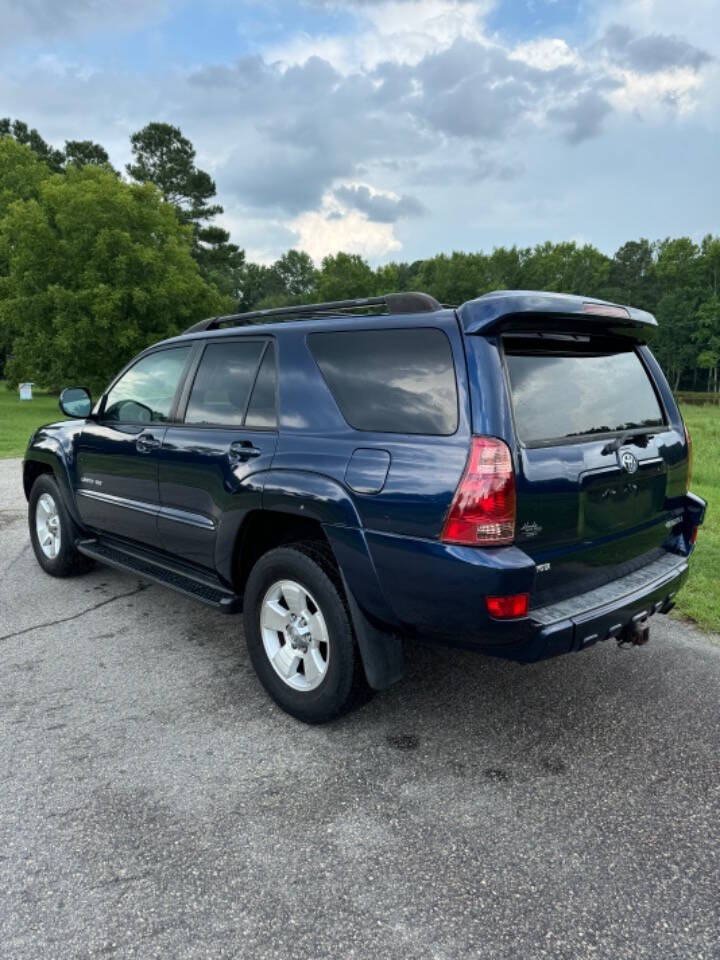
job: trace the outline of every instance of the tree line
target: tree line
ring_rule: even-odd
[[[271,265],[253,263],[214,220],[222,211],[212,176],[197,167],[194,147],[176,126],[153,122],[130,136],[133,159],[122,173],[112,167],[104,147],[91,141],[66,141],[63,149],[55,148],[21,121],[0,118],[0,364],[9,383],[27,379],[53,389],[69,383],[85,384],[97,391],[133,355],[152,342],[177,333],[202,316],[290,304],[361,297],[404,290],[424,290],[444,303],[457,304],[493,289],[540,289],[594,296],[651,310],[659,321],[651,343],[674,388],[720,392],[720,237],[708,235],[698,244],[689,237],[629,240],[610,257],[591,245],[568,242],[495,248],[492,252],[439,254],[416,262],[394,262],[374,268],[360,256],[341,252],[324,258],[318,268],[304,251],[289,250]]]

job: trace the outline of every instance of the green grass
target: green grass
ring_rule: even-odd
[[[0,382],[0,458],[17,457],[23,456],[30,436],[38,426],[50,422],[65,419],[59,410],[57,396],[33,391],[33,401],[20,401],[18,392],[8,390],[4,382]]]
[[[720,409],[713,406],[698,406],[684,403],[682,412],[692,437],[694,460],[692,491],[708,500],[708,508],[703,526],[699,532],[697,546],[691,561],[691,576],[678,597],[677,608],[680,613],[694,620],[702,627],[720,632]]]
[[[709,505],[704,525],[699,534],[697,548],[693,556],[691,577],[678,598],[677,609],[679,613],[694,620],[705,629],[720,631],[720,411],[715,406],[683,404],[683,414],[693,439],[694,459],[693,491],[706,499]],[[56,396],[35,392],[33,401],[20,401],[17,392],[7,390],[4,383],[0,382],[0,458],[23,456],[30,435],[37,426],[64,418],[58,408]]]

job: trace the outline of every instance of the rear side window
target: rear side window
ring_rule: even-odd
[[[436,435],[448,435],[456,432],[458,421],[458,401],[452,353],[448,338],[441,330],[428,328],[415,329],[348,331],[311,334],[308,339],[311,351],[345,419],[354,429],[378,432]]]
[[[201,425],[243,426],[247,405],[264,345],[261,341],[241,342],[237,341],[209,343],[204,350],[191,392],[185,416],[185,423]]]
[[[511,388],[517,430],[522,441],[529,444],[628,430],[664,426],[664,416],[651,380],[640,358],[632,348],[603,340],[569,338],[521,338],[505,337],[504,347]]]
[[[246,427],[255,428],[274,429],[277,425],[276,400],[276,370],[273,344],[271,342],[265,352],[252,394],[245,423]]]

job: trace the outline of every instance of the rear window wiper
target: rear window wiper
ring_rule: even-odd
[[[646,447],[649,440],[654,434],[655,431],[637,432],[633,431],[629,431],[621,434],[604,446],[601,452],[602,455],[610,454],[617,452],[625,443],[634,442],[639,446]]]

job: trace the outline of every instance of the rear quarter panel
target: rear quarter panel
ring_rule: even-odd
[[[356,318],[345,327],[341,321],[336,328],[354,330],[407,326],[408,337],[416,327],[440,328],[449,339],[455,365],[459,407],[457,431],[451,436],[416,436],[355,430],[346,422],[308,347],[307,337],[315,328],[308,323],[306,329],[289,331],[279,339],[279,386],[280,432],[273,470],[306,471],[328,477],[343,487],[351,498],[362,526],[368,529],[415,537],[437,538],[466,462],[471,431],[466,363],[462,339],[454,313],[446,310],[442,315],[422,315],[398,318]],[[372,493],[359,492],[348,482],[347,469],[351,458],[356,451],[375,451],[389,454],[389,464],[382,489]]]

